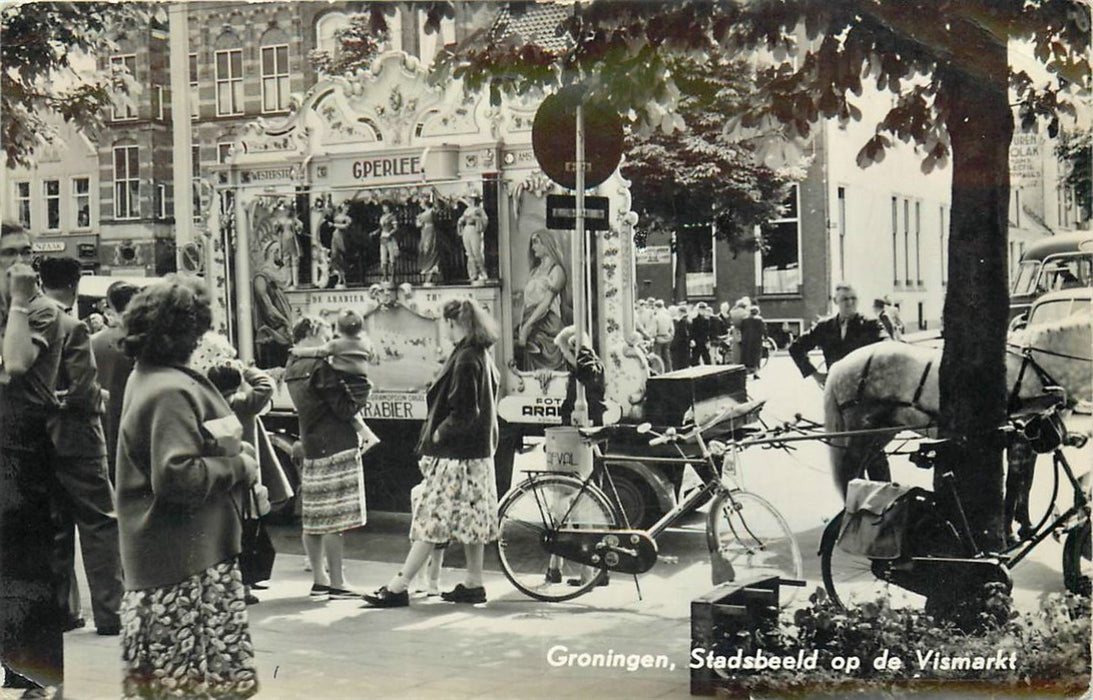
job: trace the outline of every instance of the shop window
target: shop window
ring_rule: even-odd
[[[81,229],[90,228],[91,222],[90,179],[86,177],[77,177],[72,180],[72,195],[73,209],[75,216],[75,227]]]
[[[785,204],[785,213],[781,218],[773,220],[763,227],[763,240],[766,248],[758,255],[760,270],[760,286],[763,294],[798,294],[801,283],[800,246],[799,189],[795,184]]]
[[[113,148],[114,158],[113,168],[114,184],[114,216],[118,219],[134,219],[139,217],[139,169],[138,146],[121,146]]]
[[[684,266],[685,276],[686,294],[688,298],[713,296],[715,284],[714,255],[714,237],[711,225],[707,223],[700,224],[685,224],[677,236],[677,249]]]
[[[16,194],[17,216],[19,222],[22,227],[29,230],[31,227],[31,186],[29,182],[18,182],[16,185]]]
[[[231,49],[215,51],[217,115],[229,115],[242,114],[244,110],[242,64],[242,49]]]
[[[43,183],[43,191],[45,210],[45,229],[49,231],[56,231],[60,229],[60,180],[45,180]]]
[[[288,44],[261,46],[261,67],[263,112],[279,112],[288,110],[290,89],[289,79]]]

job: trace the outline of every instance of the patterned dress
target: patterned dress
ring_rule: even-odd
[[[176,584],[125,593],[121,606],[123,677],[123,698],[245,698],[255,695],[258,690],[254,649],[248,628],[243,582],[237,562],[234,558],[215,565]]]
[[[414,504],[410,540],[443,544],[453,541],[469,544],[486,544],[498,538],[498,500],[492,458],[462,460],[431,457],[421,457],[421,466],[424,477],[419,500]]]

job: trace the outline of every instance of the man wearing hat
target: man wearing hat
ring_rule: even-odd
[[[81,272],[78,261],[70,257],[44,259],[39,268],[43,292],[64,312],[58,317],[60,353],[53,390],[57,403],[48,424],[57,481],[60,487],[57,494],[57,509],[62,529],[57,562],[62,600],[67,602],[70,586],[74,584],[74,526],[78,527],[85,569],[91,594],[93,614],[98,635],[119,635],[120,623],[118,613],[124,589],[119,554],[118,527],[114,504],[114,493],[108,477],[107,452],[102,422],[103,404],[87,327],[73,315]],[[75,617],[79,611],[69,611]]]

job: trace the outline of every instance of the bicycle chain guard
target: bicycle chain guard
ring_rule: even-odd
[[[656,542],[644,531],[636,530],[586,529],[560,529],[545,538],[544,547],[548,552],[585,565],[627,574],[640,574],[650,570],[657,561],[658,553]]]

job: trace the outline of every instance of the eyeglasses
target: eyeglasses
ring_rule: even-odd
[[[10,258],[21,257],[28,258],[32,256],[34,251],[30,246],[20,248],[0,248],[0,258]]]

